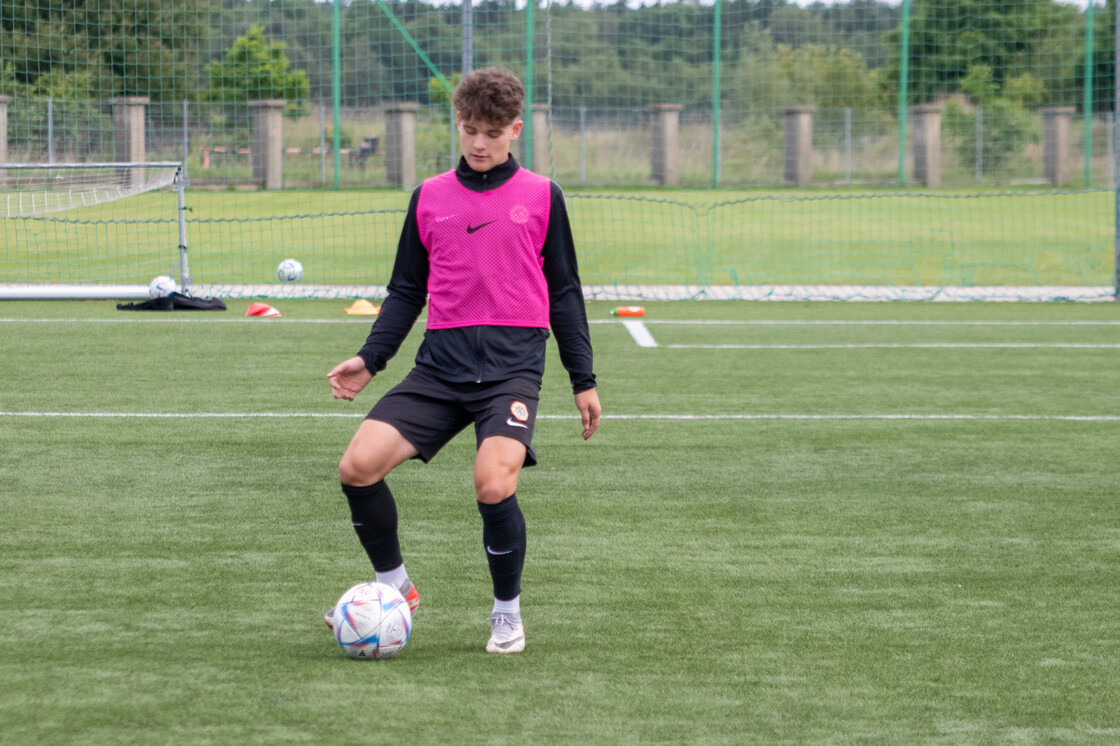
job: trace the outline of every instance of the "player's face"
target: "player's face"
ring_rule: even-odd
[[[458,126],[462,154],[471,168],[479,172],[486,172],[508,160],[511,142],[517,138],[522,128],[523,122],[519,119],[508,125],[499,125],[483,120],[466,119],[457,113],[456,118]]]

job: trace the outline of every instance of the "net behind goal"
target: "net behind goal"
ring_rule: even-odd
[[[190,282],[186,257],[185,186],[180,162],[115,163],[0,164],[0,298],[127,298],[147,296],[147,284],[155,275],[170,275],[183,285]]]

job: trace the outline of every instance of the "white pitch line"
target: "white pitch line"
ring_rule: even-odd
[[[319,324],[362,324],[369,325],[373,323],[373,317],[338,319],[305,319],[266,317],[225,317],[175,316],[173,317],[135,317],[113,318],[0,318],[0,323],[104,323],[111,324],[134,323],[246,323],[273,324],[290,324],[294,323]]]
[[[670,320],[652,319],[646,318],[645,323],[653,325],[701,325],[794,326],[978,326],[1120,326],[1120,320]],[[590,323],[610,323],[609,319]]]
[[[1120,326],[1120,320],[1084,320],[1024,321],[940,320],[692,320],[652,319],[647,318],[639,322],[645,325],[745,326],[1012,326]],[[240,323],[372,324],[375,319],[371,317],[347,318],[315,318],[307,319],[283,317],[279,318],[212,316],[194,312],[190,314],[172,316],[152,315],[123,316],[118,318],[78,318],[70,317],[48,318],[31,318],[9,317],[0,318],[0,323]],[[618,319],[588,319],[590,325],[617,324]],[[424,322],[426,317],[420,317],[417,322]]]
[[[1060,343],[908,343],[904,344],[884,343],[868,343],[864,344],[676,344],[663,345],[669,349],[713,349],[736,350],[813,350],[836,349],[1120,349],[1120,344]]]
[[[969,414],[893,413],[833,414],[778,413],[730,414],[612,414],[603,415],[604,420],[712,421],[721,420],[743,421],[760,420],[803,420],[816,421],[839,420],[936,421],[1059,421],[1120,422],[1120,415]],[[70,412],[26,411],[22,412],[0,411],[0,417],[57,418],[183,419],[250,419],[267,418],[354,419],[366,416],[364,412],[347,413],[299,412],[209,412],[187,413],[123,412]],[[539,414],[537,420],[577,420],[579,415]]]
[[[630,319],[621,321],[635,341],[640,347],[649,348],[653,348],[658,346],[651,334],[642,322]]]

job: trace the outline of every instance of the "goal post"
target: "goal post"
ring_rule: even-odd
[[[185,182],[181,161],[156,161],[146,162],[54,163],[0,163],[0,299],[146,299],[148,282],[156,275],[173,275],[183,288],[191,285],[186,243]],[[176,193],[172,203],[169,192]]]

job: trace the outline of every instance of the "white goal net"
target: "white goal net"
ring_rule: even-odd
[[[65,298],[146,298],[148,280],[157,275],[171,275],[184,287],[191,281],[187,270],[184,193],[185,183],[180,162],[110,163],[0,163],[0,299]]]
[[[101,204],[172,186],[179,172],[179,163],[160,162],[156,163],[39,164],[0,164],[0,218],[29,217]]]

